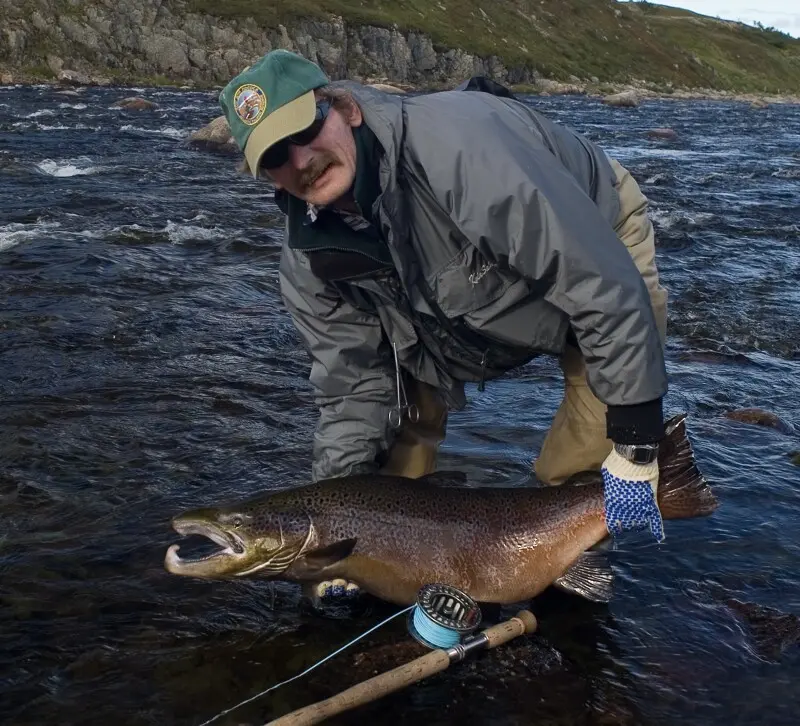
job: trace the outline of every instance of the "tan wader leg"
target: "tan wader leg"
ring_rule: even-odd
[[[381,468],[380,473],[417,478],[434,471],[439,446],[446,436],[447,407],[435,388],[427,384],[406,377],[405,382],[408,403],[417,405],[419,416],[417,423],[412,423],[407,416],[403,417],[401,428],[397,433],[389,454],[388,462]]]
[[[595,397],[587,385],[585,363],[578,349],[569,345],[560,362],[565,381],[565,394],[534,466],[537,479],[548,484],[561,484],[571,475],[583,470],[599,470],[613,444],[606,436],[606,406]],[[621,210],[616,231],[628,249],[647,286],[663,345],[666,335],[667,313],[667,291],[660,285],[655,260],[655,243],[653,226],[647,215],[647,200],[629,172],[612,158],[611,163],[617,175]]]

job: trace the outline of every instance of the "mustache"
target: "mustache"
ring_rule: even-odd
[[[300,186],[304,189],[308,187],[330,166],[335,163],[335,159],[330,152],[322,152],[319,156],[315,157],[303,171],[299,177],[298,182]]]

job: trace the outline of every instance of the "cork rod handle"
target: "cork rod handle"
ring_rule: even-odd
[[[446,650],[436,649],[410,662],[373,677],[327,699],[300,709],[270,722],[264,726],[312,726],[343,712],[378,699],[446,669],[451,662]],[[517,616],[482,631],[486,639],[486,648],[493,648],[525,633],[533,633],[537,627],[537,621],[530,611],[521,611]]]

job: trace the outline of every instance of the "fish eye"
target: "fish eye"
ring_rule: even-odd
[[[240,527],[243,525],[244,521],[243,517],[241,515],[237,514],[235,515],[234,515],[231,521],[232,521],[232,525],[236,528]]]

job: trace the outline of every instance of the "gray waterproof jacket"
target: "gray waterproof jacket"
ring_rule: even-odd
[[[383,150],[378,177],[381,188],[372,212],[393,261],[392,275],[366,275],[340,284],[322,280],[313,273],[305,250],[292,249],[293,226],[288,219],[280,270],[281,295],[312,357],[310,376],[320,414],[314,442],[313,479],[376,470],[378,457],[391,445],[390,409],[397,404],[393,344],[404,373],[439,388],[452,410],[465,405],[463,383],[491,378],[540,354],[559,354],[570,340],[579,347],[586,361],[588,383],[595,395],[608,406],[630,406],[660,399],[668,389],[663,353],[647,289],[629,253],[613,229],[620,210],[613,169],[600,149],[566,127],[555,124],[521,102],[481,92],[449,91],[413,97],[392,96],[358,84],[342,82],[353,94]],[[446,332],[451,322],[463,335]]]

